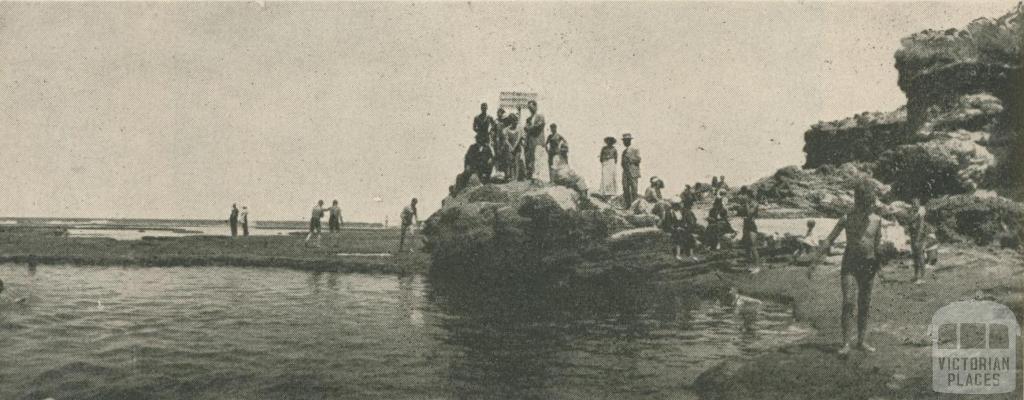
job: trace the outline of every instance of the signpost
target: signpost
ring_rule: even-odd
[[[521,92],[501,92],[500,94],[499,107],[503,108],[507,111],[515,110],[519,108],[526,108],[528,101],[536,101],[537,97],[537,93]]]

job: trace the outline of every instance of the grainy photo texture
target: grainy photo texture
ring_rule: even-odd
[[[947,398],[1022,399],[1020,324],[1024,315],[1024,6],[1015,0],[966,2],[98,2],[94,3],[0,2],[0,399],[920,399]]]

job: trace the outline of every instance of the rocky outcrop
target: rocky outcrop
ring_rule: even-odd
[[[585,251],[590,247],[602,245],[609,234],[634,227],[621,212],[596,198],[586,197],[578,191],[559,185],[525,181],[500,184],[473,185],[444,200],[442,208],[427,219],[424,230],[428,248],[434,261],[433,269],[452,269],[483,266],[511,269],[537,267],[542,259],[551,255],[570,256]]]
[[[825,165],[840,165],[850,162],[870,162],[875,160],[880,153],[899,145],[911,142],[910,138],[905,134],[907,115],[905,107],[895,111],[886,113],[878,112],[871,113],[865,112],[842,120],[816,123],[804,134],[806,159],[805,168],[815,168]]]
[[[853,204],[852,188],[850,184],[861,179],[871,179],[861,165],[854,163],[847,163],[837,167],[826,165],[813,169],[802,169],[796,166],[791,166],[780,169],[772,176],[761,179],[749,186],[753,193],[758,193],[765,207],[761,215],[775,215],[774,209],[803,211],[793,214],[801,216],[819,216],[838,217],[849,211]],[[879,187],[885,186],[879,182],[872,180]]]
[[[993,189],[1002,194],[1020,199],[1024,198],[1020,182],[1024,181],[1024,74],[1022,67],[1024,42],[1024,2],[1008,14],[996,19],[983,18],[975,20],[963,29],[927,30],[902,39],[902,48],[895,53],[895,66],[899,73],[899,86],[906,94],[908,101],[905,107],[891,113],[864,113],[844,120],[815,124],[805,134],[806,168],[854,162],[877,163],[874,174],[887,183],[892,182],[898,195],[931,197],[972,191],[978,188]],[[924,178],[905,182],[908,177]]]
[[[1020,198],[1020,183],[1024,177],[1024,110],[1024,70],[1021,65],[1024,60],[1024,2],[1011,12],[997,19],[979,18],[964,28],[941,31],[925,31],[903,39],[901,48],[896,54],[896,67],[899,71],[899,86],[907,94],[908,132],[919,140],[930,142],[932,151],[945,148],[944,152],[957,154],[961,161],[958,178],[970,187],[990,188]]]

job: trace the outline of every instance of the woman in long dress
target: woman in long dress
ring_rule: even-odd
[[[615,196],[618,192],[617,175],[618,153],[614,145],[617,140],[613,137],[606,137],[604,140],[606,144],[601,150],[599,158],[602,166],[602,177],[600,189],[600,194],[608,198]]]

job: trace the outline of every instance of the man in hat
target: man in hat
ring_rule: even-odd
[[[640,168],[641,158],[639,150],[631,146],[633,136],[629,133],[624,133],[622,137],[622,141],[625,148],[622,153],[621,161],[622,171],[623,199],[626,208],[629,208],[638,196],[638,181],[641,174]]]
[[[536,101],[530,100],[527,104],[527,108],[530,112],[530,116],[527,119],[524,129],[526,133],[526,144],[525,155],[526,175],[529,179],[534,177],[535,151],[537,146],[542,146],[544,141],[544,130],[546,125],[545,120],[543,115],[537,112],[538,106]]]
[[[480,105],[481,113],[474,118],[473,123],[473,130],[476,134],[476,137],[482,137],[487,138],[488,142],[491,140],[490,136],[495,123],[494,119],[487,114],[488,107],[487,103],[483,103]]]

